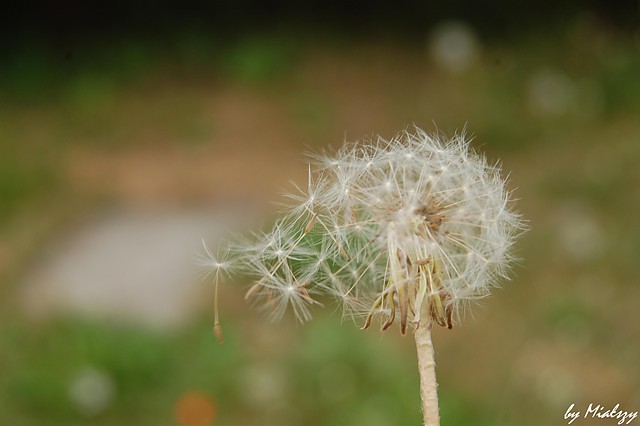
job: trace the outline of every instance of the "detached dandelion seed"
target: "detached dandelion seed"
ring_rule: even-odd
[[[413,329],[417,350],[425,426],[439,425],[434,359],[430,333],[434,325],[450,329],[461,320],[463,309],[469,302],[486,296],[507,274],[512,259],[510,248],[524,227],[520,216],[511,210],[510,195],[498,165],[492,165],[469,147],[469,140],[464,133],[448,139],[430,135],[417,128],[413,133],[404,132],[392,139],[345,145],[334,154],[314,155],[305,188],[296,186],[296,192],[287,196],[291,203],[271,231],[230,247],[237,270],[255,278],[245,297],[267,311],[273,320],[280,319],[289,306],[300,322],[311,320],[311,306],[319,305],[318,296],[333,297],[343,309],[343,315],[360,321],[364,330],[376,322],[384,332],[396,324],[401,334]],[[230,272],[232,264],[214,262],[215,257],[207,251],[217,287],[220,274]]]
[[[219,311],[218,307],[219,291],[219,282],[224,276],[228,275],[231,264],[228,258],[228,252],[220,252],[217,256],[212,253],[207,246],[204,240],[202,241],[204,253],[199,256],[199,263],[205,268],[204,277],[208,277],[209,275],[213,275],[214,296],[214,331],[217,341],[222,344],[224,341],[222,330],[219,323]]]

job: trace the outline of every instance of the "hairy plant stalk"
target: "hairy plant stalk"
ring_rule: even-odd
[[[415,331],[414,336],[416,342],[418,362],[418,366],[420,378],[420,389],[424,422],[424,426],[439,426],[440,424],[435,367],[434,351],[431,339],[431,334],[430,325],[421,323]]]

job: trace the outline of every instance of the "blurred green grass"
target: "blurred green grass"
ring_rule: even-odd
[[[265,424],[354,425],[419,424],[421,417],[412,355],[405,350],[412,347],[408,338],[401,345],[379,342],[374,333],[364,333],[352,326],[339,327],[337,318],[321,317],[295,333],[297,340],[266,355],[255,353],[239,339],[239,330],[232,325],[226,328],[227,341],[220,347],[213,337],[208,323],[201,323],[182,335],[169,336],[111,323],[91,322],[76,318],[60,319],[44,327],[26,330],[20,325],[4,326],[1,344],[4,373],[0,382],[3,407],[3,421],[23,425],[41,425],[85,424],[102,425],[129,424],[134,421],[145,424],[172,425],[176,399],[184,392],[198,390],[208,393],[217,405],[217,424]],[[98,370],[114,382],[113,406],[98,416],[86,416],[73,404],[69,393],[75,377],[86,368]],[[441,416],[447,424],[499,425],[493,405],[481,405],[446,387],[440,391],[442,401]],[[253,394],[262,391],[269,394]]]
[[[346,130],[350,139],[379,131],[386,136],[413,122],[426,126],[432,121],[447,132],[467,126],[492,159],[502,157],[512,176],[520,207],[533,226],[520,248],[525,264],[517,269],[518,277],[489,304],[495,313],[482,313],[477,325],[454,331],[458,337],[442,337],[440,387],[443,425],[493,425],[560,424],[563,408],[549,403],[516,364],[531,340],[553,352],[564,344],[584,351],[584,364],[634,377],[640,352],[637,313],[640,237],[637,224],[640,147],[640,54],[630,38],[602,28],[590,28],[577,48],[575,37],[562,34],[539,34],[509,43],[492,41],[483,46],[482,60],[469,72],[454,76],[436,68],[426,56],[422,41],[407,45],[343,40],[341,46],[276,37],[249,37],[230,45],[188,33],[168,47],[133,41],[68,56],[33,45],[13,54],[0,74],[0,293],[3,297],[0,330],[0,420],[15,425],[66,424],[173,424],[174,403],[183,392],[195,389],[210,393],[218,408],[218,424],[400,425],[420,423],[419,401],[410,339],[380,338],[324,316],[293,332],[295,340],[265,356],[256,354],[247,323],[236,327],[229,321],[225,346],[218,346],[205,321],[175,335],[160,335],[135,327],[70,318],[33,326],[14,305],[22,269],[59,227],[116,195],[103,195],[101,187],[79,192],[67,173],[69,155],[77,148],[120,153],[136,149],[154,150],[158,145],[186,151],[224,143],[216,118],[215,96],[238,94],[240,101],[259,99],[283,114],[288,125],[273,124],[295,151],[303,150],[296,140],[314,148],[341,141]],[[559,249],[558,235],[568,222],[557,219],[566,202],[588,206],[606,238],[602,254],[586,262],[569,258]],[[82,368],[97,368],[113,380],[116,389],[113,404],[97,417],[84,417],[69,399],[69,384]],[[550,114],[532,112],[527,98],[537,71],[550,69],[573,83],[573,100],[563,111]],[[262,399],[247,389],[253,381],[279,387],[280,399]],[[630,378],[615,390],[630,400],[639,395],[637,379]],[[476,382],[487,378],[474,364],[476,354],[493,378],[477,392]],[[591,51],[590,42],[597,39],[600,47]],[[10,262],[1,263],[3,249]],[[484,340],[496,345],[484,348]]]

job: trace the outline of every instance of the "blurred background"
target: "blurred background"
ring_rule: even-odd
[[[301,327],[290,316],[273,326],[242,301],[246,283],[229,283],[222,288],[221,316],[226,342],[219,346],[212,332],[212,289],[197,263],[203,237],[212,248],[226,235],[268,224],[276,210],[271,203],[292,180],[304,181],[307,168],[303,153],[378,134],[388,138],[413,125],[450,135],[465,128],[475,138],[473,147],[502,162],[531,230],[520,241],[513,280],[474,308],[460,328],[434,331],[443,425],[560,425],[570,404],[583,411],[590,402],[640,410],[640,225],[640,4],[636,1],[455,1],[436,4],[415,1],[293,2],[259,1],[96,3],[68,0],[48,3],[20,2],[0,16],[0,423],[10,425],[418,425],[421,419],[413,339],[394,332],[360,331],[357,323],[342,322],[336,306],[316,311],[314,321]],[[607,424],[582,418],[572,424]]]

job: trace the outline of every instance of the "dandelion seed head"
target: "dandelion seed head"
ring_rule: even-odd
[[[270,232],[254,235],[252,240],[239,245],[235,256],[246,272],[256,280],[247,295],[258,305],[268,310],[272,319],[279,319],[289,307],[301,322],[311,319],[311,305],[320,305],[316,297],[331,296],[342,306],[345,317],[365,318],[365,328],[377,319],[385,330],[396,321],[403,334],[409,326],[416,327],[422,322],[451,328],[470,301],[487,296],[507,273],[513,257],[510,253],[515,240],[524,228],[520,216],[511,210],[510,196],[498,165],[492,165],[469,147],[469,140],[463,133],[447,139],[417,129],[413,132],[404,132],[389,140],[379,139],[345,145],[333,154],[316,155],[314,164],[310,167],[306,188],[296,186],[282,215]]]

